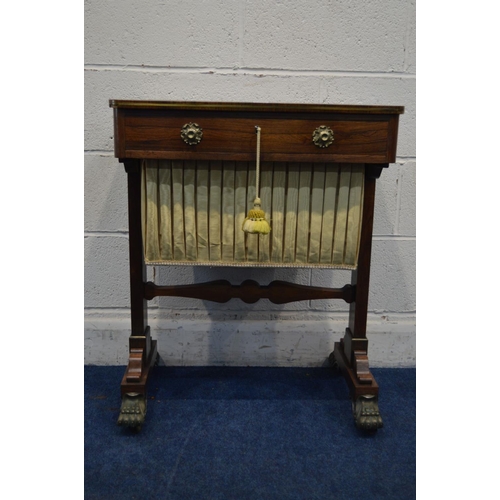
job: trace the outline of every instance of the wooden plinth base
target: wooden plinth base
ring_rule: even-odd
[[[147,359],[142,368],[140,376],[137,381],[131,382],[129,379],[129,370],[127,369],[123,377],[121,384],[121,395],[132,392],[146,395],[147,383],[151,368],[155,365],[157,358],[157,340],[151,340],[151,346],[149,358]]]
[[[369,395],[378,396],[379,387],[372,375],[372,378],[370,385],[364,382],[360,382],[357,375],[351,366],[349,361],[345,355],[342,342],[336,342],[334,345],[334,350],[332,354],[334,358],[334,361],[342,373],[349,387],[351,398],[354,400],[363,395]]]

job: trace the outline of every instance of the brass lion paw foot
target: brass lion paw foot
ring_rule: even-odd
[[[384,426],[379,411],[377,396],[364,395],[357,398],[355,402],[353,402],[353,414],[356,425],[359,429],[366,431],[375,431]]]
[[[122,396],[122,403],[117,424],[132,427],[135,427],[138,431],[144,422],[146,413],[146,399],[144,395],[137,393],[127,393]]]

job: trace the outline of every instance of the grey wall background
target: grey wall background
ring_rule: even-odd
[[[384,172],[377,187],[369,319],[370,359],[372,366],[413,366],[415,362],[415,248],[416,244],[415,189],[415,0],[394,0],[266,1],[234,0],[133,1],[85,0],[85,364],[126,364],[129,329],[126,180],[123,168],[113,156],[112,110],[108,106],[109,99],[183,100],[403,105],[406,113],[401,116],[397,162]],[[339,301],[315,301],[276,306],[265,300],[249,306],[238,300],[221,305],[195,300],[163,298],[150,302],[149,319],[163,362],[173,365],[217,364],[238,365],[315,366],[322,365],[346,327],[347,305]],[[222,278],[237,284],[250,277],[265,285],[274,279],[324,286],[342,286],[349,281],[349,273],[320,270],[225,269],[207,268],[149,268],[150,279],[165,284],[182,284]]]

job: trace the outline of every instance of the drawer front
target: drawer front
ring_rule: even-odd
[[[121,156],[139,158],[202,159],[211,160],[222,159],[240,161],[254,160],[256,155],[256,126],[261,127],[261,161],[305,161],[372,162],[381,163],[394,161],[395,151],[393,135],[397,129],[397,117],[392,116],[330,115],[297,115],[255,114],[203,112],[175,112],[160,110],[121,110],[120,142]],[[180,134],[185,125],[192,123],[201,128],[201,139],[199,143],[192,145],[186,143]],[[327,147],[318,147],[313,140],[313,134],[321,126],[331,130],[333,139]]]

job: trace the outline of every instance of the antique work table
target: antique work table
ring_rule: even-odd
[[[371,106],[131,101],[110,100],[114,115],[115,156],[124,164],[128,180],[131,334],[129,341],[129,360],[121,385],[122,404],[118,424],[139,429],[145,420],[148,376],[159,355],[147,322],[147,301],[157,296],[177,296],[224,302],[236,297],[250,304],[264,297],[277,304],[313,299],[341,299],[350,304],[348,325],[344,337],[336,343],[329,359],[333,366],[341,370],[350,390],[355,424],[362,429],[372,431],[383,426],[378,406],[379,388],[369,369],[368,342],[366,335],[375,187],[383,169],[395,162],[399,116],[405,108],[394,106]],[[164,286],[146,281],[146,265],[205,265],[212,266],[334,268],[352,270],[352,282],[341,288],[313,287],[278,281],[262,286],[250,279],[237,286],[223,280],[199,284]],[[272,228],[270,234],[247,234],[242,231],[242,224],[258,190],[256,179],[260,184],[260,199]],[[256,127],[259,131],[259,149],[256,145]],[[257,159],[261,161],[260,171],[256,172]]]

